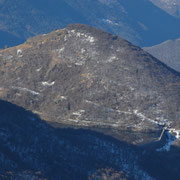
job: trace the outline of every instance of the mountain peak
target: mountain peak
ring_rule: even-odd
[[[1,84],[0,98],[17,104],[39,114],[41,118],[49,121],[78,126],[99,127],[109,127],[121,130],[129,129],[136,131],[158,130],[165,126],[169,126],[178,128],[179,115],[180,93],[178,90],[180,85],[180,76],[162,63],[144,51],[128,42],[116,36],[86,25],[77,24],[73,24],[64,29],[54,31],[50,33],[31,38],[24,44],[17,47],[10,48],[0,52],[0,68],[2,73],[0,82]]]

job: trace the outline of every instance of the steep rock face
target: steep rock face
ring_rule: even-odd
[[[48,121],[61,123],[75,126],[102,127],[110,127],[117,130],[132,130],[141,132],[143,131],[158,130],[164,126],[179,129],[180,109],[180,75],[144,51],[119,37],[96,29],[85,25],[73,24],[64,29],[55,31],[46,35],[42,35],[29,39],[26,43],[19,46],[0,51],[0,71],[1,75],[0,84],[0,98],[9,101],[26,108],[40,115],[41,118]]]
[[[143,47],[146,46],[152,46],[160,43],[168,39],[180,38],[180,20],[166,13],[162,9],[158,8],[148,0],[140,0],[136,1],[128,0],[112,0],[114,1],[98,0],[91,1],[89,0],[49,0],[30,1],[24,0],[7,0],[5,1],[0,1],[0,30],[15,35],[16,37],[24,40],[32,36],[42,33],[46,33],[56,29],[64,28],[67,24],[74,23],[83,23],[102,29],[120,36],[135,44]],[[12,40],[6,40],[7,46],[12,46]],[[5,48],[3,44],[0,48]],[[19,44],[19,40],[17,40],[17,44]]]
[[[169,40],[155,46],[142,48],[151,54],[155,57],[159,59],[170,67],[180,72],[180,39],[175,39],[177,40]]]

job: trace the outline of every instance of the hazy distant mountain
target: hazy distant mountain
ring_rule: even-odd
[[[162,10],[158,8],[148,0],[140,0],[136,1],[128,0],[115,0],[111,1],[103,0],[93,0],[95,1],[85,0],[45,0],[32,1],[24,0],[0,0],[0,30],[13,34],[17,37],[24,40],[31,36],[41,33],[46,33],[56,29],[62,28],[71,23],[85,23],[113,33],[119,35],[133,43],[142,46],[151,46],[162,42],[168,39],[179,38],[180,36],[180,20],[173,17],[167,14]],[[13,45],[9,39],[4,43],[9,46]],[[4,48],[4,45],[0,46]]]
[[[180,18],[180,0],[149,0],[151,1],[156,5],[164,10],[171,15],[175,16],[176,17]]]
[[[177,40],[170,40],[166,41],[161,44],[151,47],[145,47],[144,49],[154,56],[155,57],[159,59],[170,67],[180,72],[180,39],[175,39]]]
[[[17,45],[18,44],[20,44],[24,42],[24,38],[18,37],[5,31],[1,31],[0,29],[0,48],[5,48]]]

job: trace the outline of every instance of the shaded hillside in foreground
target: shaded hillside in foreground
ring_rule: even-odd
[[[110,137],[92,131],[80,129],[62,129],[54,128],[38,118],[38,116],[20,107],[4,101],[0,101],[0,141],[1,145],[0,150],[0,175],[7,177],[9,171],[9,176],[14,174],[14,177],[23,177],[27,176],[32,178],[37,177],[52,179],[64,179],[62,180],[71,179],[86,179],[96,173],[96,171],[100,173],[100,169],[113,169],[114,173],[118,174],[122,170],[131,177],[137,176],[141,179],[147,176],[139,166],[138,154],[134,147],[125,143],[120,142]]]
[[[180,166],[178,163],[179,155],[179,149],[173,148],[171,152],[157,152],[149,147],[139,148],[119,141],[109,136],[88,130],[67,128],[54,128],[44,121],[40,120],[38,116],[20,107],[4,101],[0,101],[0,174],[0,179],[22,179],[20,178],[49,179],[57,180],[61,179],[65,180],[88,179],[93,180],[104,177],[112,178],[112,180],[119,179],[125,177],[128,179],[140,179],[144,180],[151,179],[169,179],[173,178],[175,180],[179,178],[180,174],[178,170]],[[153,178],[149,178],[150,174]]]

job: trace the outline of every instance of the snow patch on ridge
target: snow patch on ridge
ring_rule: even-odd
[[[34,91],[27,88],[18,87],[14,86],[11,87],[14,89],[18,89],[19,90],[28,92],[34,95],[39,95],[39,92]]]
[[[50,83],[45,81],[41,83],[43,84],[41,85],[46,86],[53,86],[55,83],[55,81],[54,81]]]
[[[81,110],[71,113],[76,116],[80,117],[82,114],[83,112],[84,114],[85,110]]]
[[[22,50],[20,49],[17,50],[17,55],[18,57],[22,57]]]
[[[43,68],[41,67],[35,70],[37,71],[38,72]]]
[[[90,42],[91,43],[93,43],[95,41],[94,37],[90,36],[88,36],[86,40]]]
[[[106,61],[110,63],[117,59],[117,57],[116,56],[112,56]]]
[[[75,30],[70,30],[72,31],[68,31],[69,35],[70,36],[74,35],[75,36],[78,38],[82,37],[83,38],[85,39],[83,40],[89,41],[87,42],[94,43],[95,41],[95,39],[92,35],[80,32],[79,32]]]
[[[103,22],[107,24],[118,26],[121,24],[111,21],[113,20],[107,19],[102,19]]]
[[[152,122],[150,123],[154,123],[162,126],[163,125],[165,125],[165,123],[163,122],[156,121],[147,117],[143,114],[140,112],[137,111],[139,110],[135,110],[133,111],[135,115],[139,117],[141,119],[143,120],[141,121],[145,121],[146,120]]]

